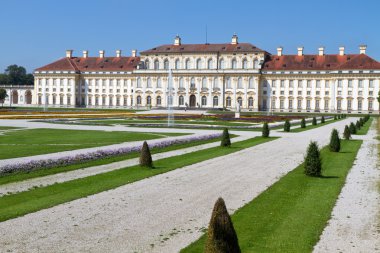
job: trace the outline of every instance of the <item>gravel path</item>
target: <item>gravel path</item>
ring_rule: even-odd
[[[349,124],[350,118],[315,129],[295,134],[291,133],[283,134],[282,138],[228,155],[212,159],[114,189],[33,213],[0,223],[0,242],[3,252],[64,252],[176,252],[198,238],[208,223],[214,202],[220,196],[224,198],[231,213],[250,201],[285,174],[301,163],[307,146],[311,140],[316,140],[321,145],[327,144],[332,127],[342,131],[345,124]]]
[[[380,252],[380,195],[379,191],[380,175],[380,171],[378,157],[378,147],[379,141],[375,139],[376,135],[376,130],[374,126],[375,120],[367,135],[363,137],[363,144],[357,155],[357,159],[348,176],[345,185],[333,210],[329,224],[324,230],[319,242],[314,249],[314,253],[337,252],[361,252],[365,253],[374,252]],[[360,136],[354,136],[354,138],[360,138]]]
[[[55,174],[12,183],[0,185],[0,197],[3,195],[18,192],[26,191],[34,187],[39,187],[51,185],[55,183],[60,183],[72,180],[86,177],[111,171],[136,165],[139,163],[139,158],[130,159],[121,161],[103,165],[89,167],[72,171],[64,172]],[[218,142],[209,143],[191,147],[170,151],[156,154],[152,155],[153,161],[161,159],[193,152],[210,148],[215,147],[220,145],[220,141],[216,141]],[[240,136],[232,139],[232,142],[236,142],[245,140],[251,137],[247,136]],[[257,136],[262,134],[257,132]]]

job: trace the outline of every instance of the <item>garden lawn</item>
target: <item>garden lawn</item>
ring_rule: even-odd
[[[155,169],[143,168],[139,166],[134,166],[88,177],[74,180],[34,189],[24,192],[4,196],[0,198],[0,222],[6,220],[13,218],[70,201],[108,190],[130,183],[170,171],[217,157],[225,155],[266,142],[276,139],[277,138],[270,138],[257,137],[247,140],[234,143],[230,148],[220,147],[216,147],[181,155],[154,161]]]
[[[342,150],[338,153],[332,153],[326,148],[322,149],[323,165],[323,177],[308,177],[304,175],[304,169],[302,164],[287,174],[252,201],[235,212],[232,216],[233,223],[238,236],[241,251],[245,253],[254,252],[311,252],[328,221],[339,194],[345,182],[346,176],[352,166],[362,141],[353,140],[351,141],[342,141]],[[203,252],[206,234],[200,239],[181,251],[182,253],[197,252]]]
[[[145,133],[119,132],[94,131],[72,130],[50,129],[23,129],[21,130],[4,132],[4,134],[0,136],[0,159],[4,159],[37,155],[57,152],[71,150],[102,146],[125,142],[140,141],[161,138],[167,136],[177,136],[185,134],[167,133]]]
[[[356,134],[359,135],[365,135],[367,134],[370,127],[372,123],[373,119],[373,117],[370,117],[368,121],[359,129],[361,130],[358,130]],[[355,121],[354,123],[356,123]]]

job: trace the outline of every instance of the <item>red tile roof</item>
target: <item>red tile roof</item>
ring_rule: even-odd
[[[354,54],[342,55],[333,55],[325,55],[321,56],[317,55],[305,55],[301,56],[295,55],[285,55],[281,56],[273,55],[268,56],[263,66],[263,70],[359,70],[380,69],[380,63],[368,56],[364,54]]]
[[[134,70],[140,61],[140,57],[106,57],[102,58],[96,57],[89,57],[85,58],[81,57],[74,57],[70,58],[63,58],[45,66],[36,69],[36,71],[74,71],[78,72],[91,71],[130,71]]]
[[[158,53],[192,53],[196,52],[196,53],[219,52],[230,52],[228,53],[235,52],[266,52],[249,43],[242,43],[234,44],[226,43],[224,44],[187,44],[175,45],[171,44],[163,45],[144,51],[140,53],[142,55]]]

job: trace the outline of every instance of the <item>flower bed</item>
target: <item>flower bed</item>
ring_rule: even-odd
[[[42,169],[46,169],[54,167],[71,165],[76,163],[89,161],[116,156],[130,154],[130,153],[139,152],[142,146],[134,146],[132,147],[128,147],[109,150],[99,150],[92,152],[70,156],[54,159],[44,159],[14,164],[11,164],[0,167],[0,176],[18,172],[28,172]],[[186,138],[182,139],[166,140],[152,144],[150,144],[150,148],[164,148],[172,145],[190,143],[190,142],[208,140],[215,139],[221,136],[221,134],[209,134],[211,135],[206,135]]]

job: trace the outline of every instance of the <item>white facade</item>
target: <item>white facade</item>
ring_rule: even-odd
[[[4,102],[3,105],[6,106],[32,106],[33,104],[33,93],[34,89],[33,85],[0,85],[0,89],[5,89],[8,96],[6,97],[4,101],[0,101],[0,103]]]

